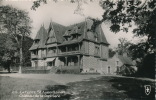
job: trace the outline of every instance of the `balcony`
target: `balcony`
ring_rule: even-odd
[[[55,53],[47,53],[47,57],[53,57],[58,55]]]
[[[38,55],[36,55],[32,54],[31,57],[33,59],[38,58]]]
[[[69,51],[67,52],[60,52],[59,51],[58,56],[69,55],[73,55],[80,54],[82,52],[80,51]]]
[[[45,54],[41,54],[41,58],[45,58],[47,56]]]

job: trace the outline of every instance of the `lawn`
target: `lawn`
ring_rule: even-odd
[[[82,79],[84,80],[74,81],[70,81],[65,84],[62,84],[55,81],[51,81],[54,79],[49,80],[39,79],[33,79],[29,78],[25,79],[19,78],[13,78],[5,76],[1,76],[0,79],[1,82],[0,87],[0,94],[1,100],[150,100],[154,99],[155,91],[154,93],[155,84],[154,82],[147,80],[143,80],[132,78],[121,77],[105,76],[94,77],[92,78],[85,75],[78,75],[84,78]],[[144,85],[150,85],[152,86],[152,90],[149,96],[145,95]],[[64,75],[64,76],[65,79],[66,77],[68,81],[70,79]],[[27,97],[31,95],[32,96],[33,94],[33,97]],[[28,96],[26,97],[19,97],[21,96]],[[85,79],[84,77],[89,77]],[[75,77],[74,74],[73,77]],[[20,94],[25,94],[23,95]]]
[[[35,100],[40,100],[38,99],[43,100],[40,98],[21,98],[19,95],[23,92],[29,92],[36,91],[44,89],[46,85],[54,85],[59,84],[53,81],[35,79],[26,79],[18,78],[14,78],[7,76],[0,76],[0,100],[32,100],[30,99]]]

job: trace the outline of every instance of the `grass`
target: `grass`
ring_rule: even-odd
[[[43,80],[35,79],[37,80],[33,79],[27,79],[17,78],[13,78],[6,76],[0,76],[0,100],[21,100],[21,97],[19,97],[20,93],[23,92],[27,91],[28,92],[41,90],[45,88],[45,86],[50,85],[54,85],[59,84],[53,81]],[[23,100],[38,100],[42,98],[40,98],[26,98]]]
[[[4,76],[6,77],[0,77],[1,84],[0,85],[0,100],[49,100],[150,100],[154,100],[155,90],[154,82],[132,78],[121,77],[103,76],[98,77],[94,78],[90,78],[79,81],[74,82],[70,82],[64,85],[62,85],[51,80],[36,79],[32,79],[12,78],[8,77]],[[41,91],[40,95],[45,95],[50,97],[34,98],[21,98],[19,97],[20,91],[33,91],[37,91],[39,90]],[[146,96],[144,92],[144,85],[150,85],[152,86],[152,90],[149,96]],[[11,93],[14,91],[19,91],[16,93]],[[66,77],[67,79],[68,81],[68,77]],[[34,93],[29,93],[32,94]]]
[[[65,94],[61,97],[59,99],[74,100],[156,100],[154,99],[155,93],[155,89],[154,82],[143,80],[132,78],[118,77],[104,76],[102,77],[97,78],[93,78],[86,80],[77,82],[73,82],[66,84],[68,85],[60,86],[60,87],[57,85],[52,86],[48,86],[47,90],[50,91],[52,91],[55,87],[55,89],[65,91]],[[144,85],[150,85],[152,86],[152,90],[149,96],[145,95]],[[59,100],[56,98],[51,97],[53,98],[46,98],[46,100]],[[63,87],[65,88],[62,88]]]

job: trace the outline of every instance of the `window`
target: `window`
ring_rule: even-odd
[[[116,61],[116,65],[119,65],[119,61]]]
[[[95,37],[95,41],[97,42],[97,37]]]
[[[121,72],[120,71],[120,67],[118,65],[117,67],[117,73]]]
[[[95,55],[99,55],[100,51],[99,46],[95,46]]]
[[[32,55],[38,55],[38,51],[34,50],[33,52],[32,50]]]

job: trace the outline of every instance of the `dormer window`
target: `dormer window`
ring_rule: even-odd
[[[70,34],[71,30],[67,30],[63,36],[64,37],[66,41],[70,40],[70,36],[71,38]]]
[[[71,34],[73,37],[73,39],[79,39],[77,38],[81,35],[80,31],[81,27],[75,26],[72,31]]]
[[[39,42],[39,39],[38,39],[33,42],[36,44],[40,43]]]

